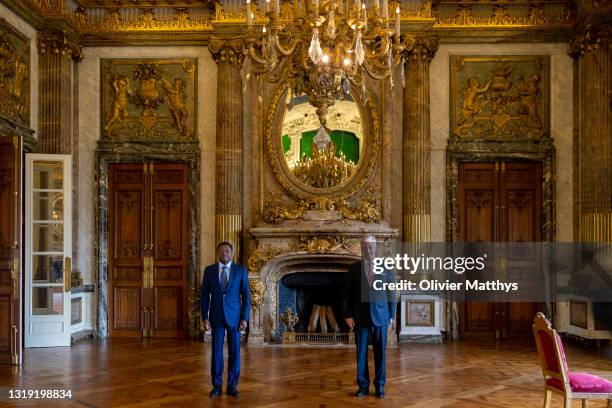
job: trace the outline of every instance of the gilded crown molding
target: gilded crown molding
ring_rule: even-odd
[[[409,61],[425,60],[426,62],[430,62],[435,54],[439,46],[439,38],[436,36],[415,36],[407,35],[404,39],[404,47],[405,45],[404,54],[405,58]]]
[[[70,58],[77,62],[81,61],[83,58],[82,50],[79,44],[68,37],[66,31],[48,31],[39,33],[37,40],[38,54],[45,55],[49,53],[56,54]]]
[[[212,38],[209,43],[209,48],[215,61],[219,64],[220,63],[242,64],[244,57],[244,53],[245,45],[243,39],[228,39]]]
[[[583,31],[577,34],[575,38],[570,42],[569,53],[572,57],[577,58],[586,53],[600,48],[604,43],[608,43],[612,37],[612,28],[608,25],[604,25],[593,27],[588,24]]]

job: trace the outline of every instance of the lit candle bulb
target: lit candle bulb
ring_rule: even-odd
[[[383,18],[386,20],[388,20],[389,16],[388,7],[388,0],[383,0],[382,7],[383,7],[382,14]]]
[[[314,7],[315,13],[318,13],[318,8],[319,4],[318,0],[314,0]]]
[[[367,15],[366,6],[365,2],[363,3],[362,4],[362,16],[365,21],[366,26],[367,24]]]
[[[266,5],[265,12],[267,13],[269,11],[270,7],[270,0],[266,0]]]
[[[400,36],[400,9],[399,4],[396,8],[396,15],[395,30],[395,34],[398,36]]]

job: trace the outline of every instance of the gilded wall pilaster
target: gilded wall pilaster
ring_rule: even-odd
[[[575,133],[575,165],[576,213],[578,218],[575,224],[578,230],[576,234],[584,242],[612,242],[612,118],[610,100],[610,89],[612,89],[612,59],[610,42],[612,30],[604,25],[597,27],[588,27],[573,40],[570,46],[570,54],[576,58],[577,77],[575,94],[578,112]]]
[[[430,157],[431,152],[430,129],[429,65],[439,45],[437,37],[408,36],[405,40],[405,76],[403,124],[403,215],[404,221],[403,240],[411,242],[426,242],[431,240],[431,180]]]
[[[39,56],[39,111],[38,118],[39,128],[38,132],[39,152],[44,153],[67,154],[72,153],[73,131],[76,127],[74,122],[76,102],[74,97],[75,93],[76,75],[74,64],[83,58],[80,46],[67,36],[67,32],[57,31],[40,32],[37,41]]]
[[[240,256],[243,209],[243,175],[242,171],[243,153],[242,83],[240,71],[244,56],[242,52],[244,45],[241,40],[226,40],[212,39],[209,48],[218,66],[217,77],[216,174],[216,207],[215,238],[216,242],[229,241],[234,245],[234,259],[240,262]]]

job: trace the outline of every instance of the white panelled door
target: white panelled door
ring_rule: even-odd
[[[39,347],[70,346],[71,334],[70,306],[72,229],[71,200],[72,195],[71,162],[71,155],[39,154],[27,154],[25,166],[26,170],[25,189],[25,280],[25,318],[24,335],[25,347]]]

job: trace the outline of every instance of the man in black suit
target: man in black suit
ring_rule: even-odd
[[[390,282],[393,278],[390,270],[378,275],[374,273],[372,262],[376,254],[376,242],[374,236],[369,236],[362,243],[362,256],[364,260],[350,266],[346,286],[346,296],[344,304],[344,314],[347,325],[355,330],[355,340],[357,352],[357,376],[358,390],[355,396],[362,397],[368,394],[370,381],[368,369],[368,338],[370,336],[373,346],[375,365],[375,376],[374,381],[376,398],[384,398],[384,388],[386,377],[386,362],[385,364],[388,326],[392,325],[396,310],[395,292],[387,290],[374,290],[374,281]]]

